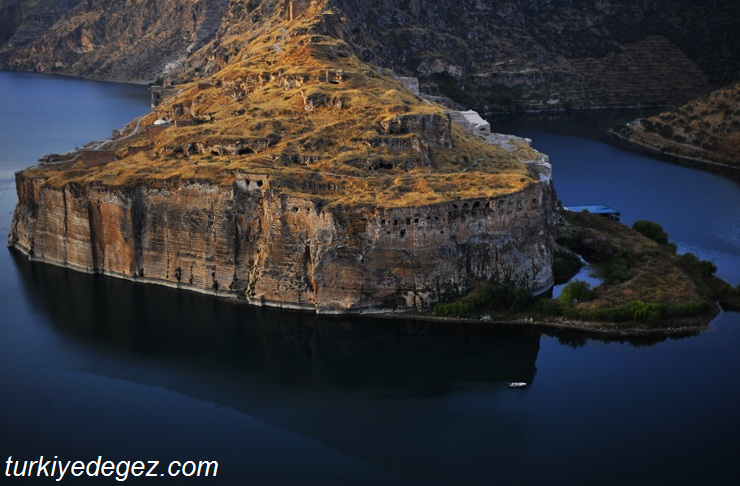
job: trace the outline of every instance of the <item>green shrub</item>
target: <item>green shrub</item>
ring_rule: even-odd
[[[696,273],[703,278],[713,276],[717,270],[716,265],[710,261],[700,259],[695,255],[691,253],[680,255],[679,260],[681,266],[691,274]]]
[[[700,259],[690,252],[679,256],[679,264],[690,277],[696,285],[699,292],[702,296],[709,298],[713,298],[717,297],[711,286],[711,278],[717,270],[716,265],[710,261]]]
[[[517,311],[522,310],[528,307],[532,300],[531,292],[525,289],[514,286],[511,282],[495,285],[487,284],[482,287],[477,294],[474,304],[477,309],[486,308],[502,311]]]
[[[668,244],[668,235],[664,231],[661,225],[651,221],[639,220],[634,222],[632,228],[649,238],[661,244]]]
[[[691,317],[704,314],[710,311],[710,305],[706,302],[687,302],[689,303],[677,304],[665,307],[665,317]]]
[[[564,316],[573,320],[608,322],[615,323],[629,321],[641,322],[652,326],[658,324],[662,319],[673,318],[693,317],[705,314],[711,310],[709,304],[705,302],[693,302],[671,305],[648,303],[641,301],[634,301],[624,305],[608,307],[590,308],[582,309],[563,302],[559,299],[542,300],[537,303],[536,310],[545,316]]]
[[[557,299],[547,299],[543,298],[543,299],[538,300],[535,306],[535,310],[542,315],[547,316],[558,316],[563,315],[565,306]]]
[[[482,285],[474,292],[456,301],[436,304],[431,311],[434,316],[462,318],[470,316],[474,311],[491,310],[506,312],[515,312],[526,309],[531,305],[533,298],[530,291],[517,287],[510,282],[495,285],[489,284]]]
[[[432,311],[433,315],[441,317],[447,317],[464,318],[469,316],[473,307],[471,303],[467,302],[452,302],[448,303],[441,303],[435,305]]]
[[[626,305],[628,311],[631,315],[632,320],[652,325],[656,324],[660,320],[661,314],[661,306],[657,304],[649,304],[642,301],[633,301]]]
[[[618,283],[626,281],[630,279],[630,270],[633,258],[631,253],[625,250],[619,253],[615,256],[601,263],[593,265],[598,275],[606,284]]]
[[[658,132],[661,137],[665,139],[670,139],[672,138],[674,133],[673,128],[669,125],[660,125],[658,129]]]

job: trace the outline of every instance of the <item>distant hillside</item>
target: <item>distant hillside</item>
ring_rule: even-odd
[[[149,83],[180,63],[192,52],[211,40],[220,24],[228,0],[143,1],[107,0],[0,0],[0,66],[4,69],[58,73],[98,79],[140,83]]]
[[[540,110],[585,107],[663,104],[688,99],[740,78],[740,3],[735,0],[700,2],[685,0],[523,0],[505,1],[483,0],[435,0],[391,1],[336,0],[336,4],[348,19],[347,34],[349,42],[364,46],[362,57],[421,78],[423,86],[486,110]]]
[[[712,92],[710,95],[696,99],[674,110],[665,112],[653,117],[638,120],[618,129],[617,133],[632,142],[652,148],[666,154],[699,159],[740,167],[740,82],[730,87]]]
[[[423,91],[448,96],[463,104],[483,111],[522,111],[609,106],[660,105],[682,102],[740,79],[740,2],[729,0],[698,2],[691,0],[413,0],[331,0],[332,17],[325,25],[326,33],[340,35],[363,61],[389,68],[404,75],[418,77]],[[52,72],[103,79],[151,82],[170,72],[175,83],[212,75],[238,53],[228,39],[266,27],[267,12],[285,8],[285,0],[198,0],[149,2],[118,0],[61,0],[45,1],[0,0],[0,68]]]

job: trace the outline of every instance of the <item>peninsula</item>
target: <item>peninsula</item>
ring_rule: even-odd
[[[193,12],[196,36],[184,61],[167,64],[166,72],[152,88],[152,111],[114,133],[111,140],[93,142],[69,154],[43,156],[38,164],[16,174],[18,201],[7,244],[34,260],[92,273],[206,293],[260,305],[300,309],[323,313],[383,313],[414,310],[421,317],[518,321],[579,328],[597,332],[681,332],[704,327],[717,312],[716,301],[736,309],[740,291],[713,277],[713,265],[689,255],[675,255],[675,246],[653,239],[652,224],[647,235],[610,221],[559,211],[547,156],[534,150],[527,139],[493,133],[486,120],[429,87],[429,79],[398,75],[390,61],[372,58],[366,46],[381,47],[367,33],[409,20],[388,4],[353,12],[345,0],[214,2],[206,9]],[[574,251],[601,268],[606,278],[595,290],[575,281],[563,299],[531,299],[573,276],[562,268],[581,265]],[[59,29],[99,15],[100,22],[117,22],[117,9],[105,13],[96,0],[84,11],[74,8]],[[150,32],[153,37],[167,19],[183,18],[182,6],[168,3]],[[402,7],[422,18],[425,2]],[[377,14],[395,11],[392,20]]]

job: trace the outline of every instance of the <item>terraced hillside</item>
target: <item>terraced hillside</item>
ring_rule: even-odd
[[[95,0],[88,1],[72,0],[0,0],[0,65],[4,69],[58,73],[105,80],[140,83],[148,83],[179,64],[192,52],[212,40],[219,25],[228,0],[211,0],[159,1],[151,2],[116,0],[111,1]]]
[[[699,2],[691,0],[512,0],[371,0],[332,0],[329,5],[334,17],[323,32],[344,39],[359,59],[420,80],[423,92],[448,96],[465,105],[484,111],[544,110],[607,106],[660,105],[682,102],[740,79],[740,3],[734,0]],[[58,0],[51,2],[0,0],[0,64],[3,68],[52,72],[97,78],[149,82],[167,76],[175,85],[211,75],[228,64],[235,51],[229,38],[257,32],[275,9],[287,10],[285,0],[201,0],[151,2]],[[295,1],[296,6],[311,2]]]
[[[692,159],[703,160],[740,168],[740,83],[726,88],[715,91],[708,95],[694,100],[674,110],[667,111],[653,117],[637,120],[616,130],[618,134],[634,143],[648,147],[666,154]]]

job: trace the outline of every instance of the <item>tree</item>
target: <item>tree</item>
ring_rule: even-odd
[[[590,288],[590,284],[584,281],[578,280],[574,280],[564,287],[558,300],[564,304],[570,304],[574,302],[579,303],[595,299],[595,292]]]

